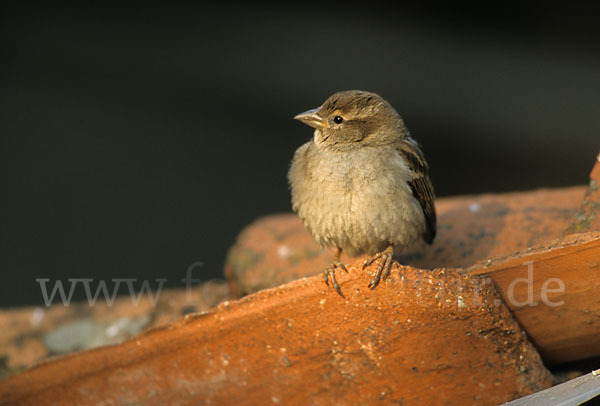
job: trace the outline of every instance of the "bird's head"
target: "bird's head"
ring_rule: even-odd
[[[321,148],[346,150],[361,146],[385,145],[399,139],[407,134],[405,127],[401,118],[390,104],[377,94],[364,91],[352,90],[334,93],[319,107],[298,115],[294,118],[316,129],[314,142]]]

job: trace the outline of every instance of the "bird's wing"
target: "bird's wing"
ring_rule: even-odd
[[[421,206],[425,217],[426,225],[426,230],[423,235],[424,240],[431,245],[436,234],[436,215],[434,203],[435,196],[433,186],[429,174],[429,168],[417,143],[411,137],[407,137],[397,145],[397,150],[405,159],[413,174],[413,179],[408,182],[413,192],[413,196],[417,199]]]

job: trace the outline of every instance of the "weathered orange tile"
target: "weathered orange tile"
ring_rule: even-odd
[[[224,271],[233,295],[238,297],[267,288],[277,286],[302,277],[315,275],[327,267],[333,258],[331,251],[322,249],[310,236],[304,228],[296,215],[288,214],[275,214],[258,219],[247,227],[240,233],[234,246],[229,250]]]
[[[521,255],[498,258],[478,264],[468,271],[473,275],[488,275],[493,279],[504,301],[542,355],[546,363],[559,363],[600,356],[600,233],[591,233],[570,235],[538,246]]]
[[[574,217],[573,221],[568,228],[568,232],[572,233],[590,231],[600,231],[600,154],[598,154],[595,165],[590,175],[590,183],[580,208]]]
[[[223,300],[229,298],[227,286],[219,283],[207,282],[192,288],[189,292],[185,289],[163,289],[154,304],[146,295],[140,297],[138,302],[134,304],[129,296],[120,296],[110,304],[100,299],[91,307],[88,302],[74,302],[65,307],[60,301],[49,307],[29,307],[0,310],[0,358],[3,362],[0,371],[0,377],[8,376],[31,367],[45,360],[49,355],[49,349],[43,344],[43,337],[49,333],[72,322],[86,320],[102,325],[109,325],[117,320],[148,318],[148,326],[156,326],[170,323],[185,313],[207,311]]]
[[[467,267],[485,258],[519,252],[538,243],[560,236],[568,226],[580,205],[586,190],[585,186],[560,189],[511,193],[496,195],[465,196],[439,199],[436,203],[439,224],[437,237],[432,247],[422,243],[412,247],[398,258],[401,263],[427,269],[438,267]],[[330,251],[321,249],[313,240],[295,214],[279,214],[261,218],[244,229],[229,253],[225,268],[225,272],[233,290],[239,295],[250,293],[303,277],[319,274],[330,262],[333,256]],[[341,259],[347,262],[353,260],[343,255]]]
[[[121,345],[92,350],[54,360],[21,374],[0,382],[0,401],[16,405],[79,404],[310,404],[321,405],[370,404],[376,402],[419,404],[495,405],[549,386],[552,379],[542,364],[537,353],[500,299],[489,279],[466,277],[451,269],[424,270],[394,267],[391,278],[372,291],[365,288],[370,277],[360,269],[360,261],[339,278],[348,301],[325,286],[319,276],[297,281],[247,297],[237,302],[225,303],[204,316],[189,316],[166,327],[155,329]]]
[[[414,247],[402,259],[428,269],[440,264],[464,267],[491,256],[465,271],[448,268],[428,270],[394,266],[391,278],[372,291],[366,288],[373,268],[362,270],[360,259],[354,262],[348,274],[338,273],[346,300],[324,285],[320,276],[305,278],[222,305],[203,316],[188,316],[168,326],[154,329],[122,344],[58,358],[0,382],[0,402],[15,404],[192,404],[203,403],[226,404],[368,404],[377,401],[432,404],[496,404],[548,387],[552,381],[528,335],[549,362],[563,362],[599,354],[600,280],[600,233],[575,234],[549,241],[564,234],[584,195],[584,188],[444,199],[438,200],[439,236],[433,248]],[[233,286],[243,293],[319,271],[330,261],[327,253],[311,251],[315,246],[296,218],[286,215],[262,220],[242,233],[230,255],[227,271]],[[596,228],[598,195],[594,188],[600,174],[597,164],[583,207],[569,231],[579,230],[583,211],[591,228]],[[542,291],[550,279],[556,284],[546,297]],[[313,247],[308,251],[293,252],[295,247]]]

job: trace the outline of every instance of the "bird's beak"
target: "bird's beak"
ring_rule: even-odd
[[[302,113],[294,117],[294,119],[298,120],[311,127],[318,129],[325,127],[328,127],[327,123],[323,119],[322,117],[318,115],[319,108],[315,108]]]

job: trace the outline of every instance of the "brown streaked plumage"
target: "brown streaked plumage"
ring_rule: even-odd
[[[434,205],[434,192],[425,158],[417,143],[410,136],[401,118],[391,105],[377,94],[355,90],[335,93],[318,108],[294,117],[315,129],[313,139],[299,148],[294,156],[288,175],[291,187],[293,208],[299,215],[307,229],[319,244],[336,248],[334,262],[324,271],[324,281],[331,284],[339,294],[343,296],[335,277],[336,268],[346,269],[339,259],[342,250],[353,256],[367,253],[374,256],[365,262],[365,267],[379,259],[378,270],[368,286],[372,289],[389,276],[392,262],[393,247],[406,247],[421,237],[428,243],[432,244],[436,231],[436,217]]]

